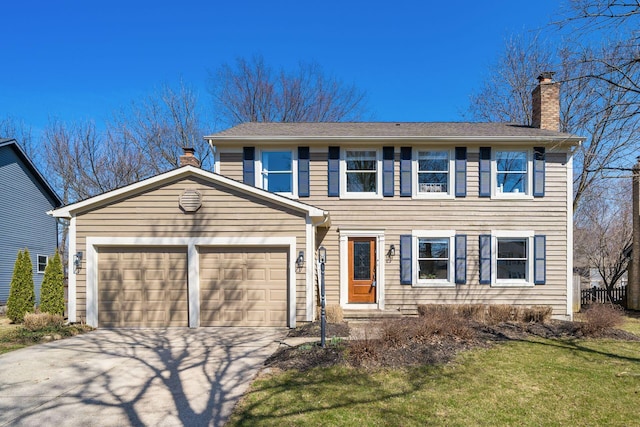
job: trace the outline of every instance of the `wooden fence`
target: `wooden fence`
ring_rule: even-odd
[[[589,289],[582,289],[580,295],[581,296],[580,301],[581,307],[592,302],[598,302],[602,303],[609,302],[606,289],[594,287]],[[627,286],[623,286],[621,287],[612,289],[611,294],[614,304],[618,304],[626,307]]]

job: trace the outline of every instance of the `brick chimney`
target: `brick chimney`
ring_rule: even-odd
[[[532,93],[532,126],[541,129],[556,131],[560,131],[560,115],[559,84],[553,81],[554,72],[544,72],[537,78],[539,83]]]
[[[194,148],[188,147],[183,147],[184,154],[179,158],[179,162],[181,167],[183,166],[190,165],[196,167],[200,167],[200,162],[194,155],[195,151]]]

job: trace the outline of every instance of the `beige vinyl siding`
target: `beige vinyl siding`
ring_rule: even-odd
[[[220,155],[220,166],[221,164],[220,173],[227,177],[241,182],[243,181],[242,156],[242,152],[235,152],[231,153],[225,152],[221,152]]]
[[[193,178],[174,182],[136,196],[125,199],[80,215],[76,218],[76,250],[86,252],[86,237],[93,237],[222,237],[296,237],[296,251],[306,250],[305,214],[246,194],[219,184],[213,184],[203,179]],[[178,198],[185,189],[194,189],[202,193],[202,206],[196,213],[185,213],[179,208]],[[76,277],[77,307],[78,320],[86,319],[86,259]],[[296,271],[296,306],[297,320],[306,320],[305,301],[306,286],[305,281],[305,267],[300,271]]]
[[[415,313],[417,304],[436,303],[501,303],[531,305],[538,304],[551,305],[558,316],[566,315],[567,203],[566,153],[548,153],[546,164],[546,197],[527,200],[501,200],[478,197],[478,151],[471,148],[468,156],[467,169],[467,197],[451,199],[415,199],[399,196],[399,161],[395,162],[395,196],[380,199],[350,200],[327,196],[327,152],[316,148],[311,151],[311,197],[302,200],[331,213],[332,226],[326,233],[320,229],[316,243],[327,248],[326,283],[328,304],[339,304],[339,229],[362,229],[385,230],[385,254],[391,244],[396,246],[396,256],[389,262],[383,259],[385,271],[385,304],[387,310],[399,310],[406,313]],[[400,286],[399,257],[400,234],[411,234],[412,230],[455,230],[457,234],[467,234],[467,284],[448,288]],[[492,230],[529,230],[546,235],[547,284],[528,288],[520,287],[494,287],[479,284],[479,234],[490,234]],[[396,146],[396,160],[399,158],[399,146]]]
[[[338,304],[340,295],[339,280],[339,229],[360,229],[385,230],[385,253],[392,243],[396,248],[396,256],[389,262],[383,259],[385,271],[385,309],[414,313],[417,304],[434,303],[504,303],[529,305],[540,304],[551,305],[558,316],[566,315],[567,205],[567,154],[548,149],[546,159],[545,197],[525,200],[478,198],[479,185],[478,168],[479,153],[477,147],[468,147],[467,176],[467,197],[451,199],[415,199],[399,196],[400,182],[399,148],[410,144],[396,144],[395,181],[395,197],[350,200],[327,196],[327,153],[329,145],[340,145],[329,142],[326,146],[311,147],[310,180],[311,196],[298,200],[331,212],[331,229],[317,229],[316,245],[327,248],[326,280],[328,304]],[[411,234],[411,230],[452,230],[467,235],[467,284],[449,288],[417,287],[399,285],[399,242],[401,234]],[[492,230],[525,230],[546,235],[547,284],[529,288],[517,287],[510,288],[479,285],[479,234],[490,234]],[[221,163],[221,174],[242,179],[242,162],[240,153],[231,153],[220,158],[229,160]],[[381,149],[382,145],[371,144],[371,148]],[[253,142],[245,145],[259,146]]]

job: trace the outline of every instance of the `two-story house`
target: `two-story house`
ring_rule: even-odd
[[[69,278],[70,313],[92,325],[289,326],[314,319],[318,302],[317,249],[326,249],[326,274],[327,304],[340,304],[347,312],[415,314],[419,303],[549,305],[556,317],[571,318],[572,260],[572,151],[583,139],[559,131],[559,87],[545,74],[533,94],[534,126],[494,123],[246,123],[207,137],[215,156],[215,171],[202,171],[191,151],[180,160],[184,166],[141,182],[51,212],[54,216],[70,218],[70,253],[76,253],[75,272]]]

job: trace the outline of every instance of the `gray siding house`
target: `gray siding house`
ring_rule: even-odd
[[[5,304],[9,296],[10,284],[17,253],[20,249],[27,248],[31,255],[36,298],[39,302],[41,284],[48,257],[52,256],[57,246],[57,230],[56,219],[49,216],[45,212],[61,205],[59,198],[19,145],[15,139],[0,139],[0,219],[0,234],[2,241],[0,245],[0,305]]]

